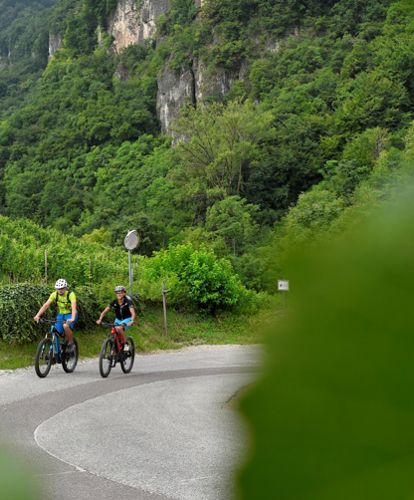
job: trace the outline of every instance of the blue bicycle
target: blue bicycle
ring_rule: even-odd
[[[46,334],[45,338],[40,341],[38,345],[35,357],[35,372],[41,379],[47,376],[51,368],[52,364],[62,364],[63,369],[66,373],[70,373],[75,370],[78,360],[79,353],[76,339],[74,339],[74,346],[73,350],[68,350],[68,345],[63,335],[59,333],[55,327],[57,320],[40,319],[41,322],[51,324],[50,331]]]

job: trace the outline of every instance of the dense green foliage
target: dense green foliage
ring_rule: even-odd
[[[195,250],[190,244],[173,247],[156,253],[152,258],[142,261],[141,279],[139,285],[143,295],[151,299],[158,298],[162,282],[169,291],[169,302],[174,305],[181,305],[194,307],[211,312],[221,309],[230,308],[243,302],[248,302],[249,294],[233,271],[230,262],[224,259],[217,259],[213,253],[203,249]]]
[[[289,262],[289,275],[295,285],[289,298],[291,307],[285,321],[275,322],[269,334],[264,374],[242,403],[243,411],[248,417],[252,432],[249,459],[243,468],[239,499],[327,500],[409,498],[412,492],[411,469],[411,423],[413,412],[411,392],[414,379],[412,356],[414,318],[412,312],[414,229],[413,176],[399,188],[399,197],[377,208],[369,218],[335,242],[324,242],[313,251],[302,252]]]
[[[114,283],[125,283],[128,274],[121,240],[127,229],[137,228],[143,241],[134,262],[141,301],[160,301],[162,281],[169,290],[168,301],[175,306],[212,312],[253,304],[258,298],[249,289],[274,291],[278,277],[290,278],[300,299],[294,304],[300,320],[272,337],[276,361],[245,407],[256,429],[256,454],[242,477],[244,498],[269,498],[269,490],[283,498],[389,498],[406,496],[403,459],[411,454],[407,413],[411,362],[407,354],[407,333],[413,329],[407,313],[412,249],[412,206],[380,224],[355,234],[355,228],[387,201],[395,202],[414,170],[414,3],[410,0],[204,0],[200,8],[191,0],[170,0],[170,10],[157,20],[158,38],[115,54],[106,31],[116,0],[0,0],[0,214],[0,273],[3,282],[44,280],[44,253],[48,252],[50,281],[64,275],[85,300],[85,322],[110,298]],[[157,78],[165,68],[207,85],[194,91],[173,127],[174,140],[162,134],[157,115]],[[21,316],[15,314],[14,299],[27,319],[27,340],[35,335],[31,319],[47,288],[0,287],[0,331],[6,340],[16,342]],[[291,257],[312,246],[319,255],[313,268]],[[48,33],[61,36],[62,46],[48,63]],[[384,479],[390,466],[395,480],[390,490]],[[341,248],[327,245],[341,235]],[[52,228],[43,230],[24,219]]]
[[[45,253],[47,253],[47,275],[52,278],[63,275],[72,286],[103,283],[109,278],[114,279],[118,276],[126,278],[127,274],[127,262],[121,265],[124,253],[119,249],[111,249],[99,243],[82,241],[72,237],[67,237],[55,230],[45,230],[26,220],[12,220],[5,217],[0,217],[0,248],[1,272],[13,281],[22,280],[28,280],[39,281],[45,277]]]
[[[44,285],[35,285],[27,284],[10,285],[0,288],[0,326],[1,338],[6,341],[12,343],[21,343],[32,340],[39,336],[40,329],[33,320],[34,315],[50,294]]]
[[[0,333],[1,339],[9,343],[18,344],[34,340],[50,329],[50,324],[37,324],[33,321],[33,317],[49,296],[52,290],[47,286],[43,284],[37,285],[30,283],[20,283],[13,285],[7,285],[0,288]],[[91,290],[84,287],[76,288],[78,314],[79,314],[78,328],[90,327],[94,322],[98,308],[96,297]],[[50,306],[53,312],[54,307]]]
[[[0,335],[5,341],[18,343],[32,340],[43,330],[33,324],[33,317],[53,289],[53,284],[58,277],[65,277],[78,299],[79,320],[78,327],[93,326],[99,311],[113,299],[114,284],[128,283],[128,264],[126,252],[117,247],[113,248],[88,238],[67,237],[55,229],[44,229],[25,219],[16,220],[0,216],[0,283],[6,283],[0,289]],[[143,302],[162,303],[162,281],[170,291],[168,302],[176,307],[214,312],[238,308],[246,311],[259,302],[258,298],[244,288],[228,260],[217,258],[213,252],[182,245],[175,246],[158,253],[151,259],[133,255],[133,266],[135,277],[133,298]]]
[[[357,212],[362,200],[380,201],[404,164],[405,137],[413,118],[414,92],[414,67],[412,60],[414,33],[414,14],[411,2],[387,0],[306,0],[206,1],[199,8],[190,0],[171,0],[170,10],[158,19],[159,39],[128,48],[118,55],[109,49],[112,41],[105,31],[117,2],[108,0],[56,0],[13,5],[5,0],[3,55],[6,39],[21,48],[0,72],[0,80],[12,75],[18,92],[4,79],[6,92],[0,125],[0,213],[11,217],[28,218],[89,242],[120,247],[126,229],[137,228],[142,238],[141,253],[150,256],[153,251],[190,242],[194,249],[203,248],[229,260],[247,287],[274,290],[275,278],[267,269],[267,262],[277,259],[281,273],[284,255],[299,243],[313,240],[317,235],[340,231]],[[156,112],[157,74],[165,65],[178,72],[192,70],[204,66],[204,78],[218,79],[225,74],[230,89],[225,95],[206,92],[204,100],[185,108],[174,126],[175,144],[161,134]],[[59,34],[63,44],[36,81],[47,60],[45,33]],[[70,279],[83,281],[90,268],[86,263],[74,265],[80,277],[68,267]],[[2,272],[13,276],[13,258]],[[30,59],[32,66],[19,72],[19,64]],[[39,45],[43,50],[26,50]],[[35,275],[42,275],[41,264]]]
[[[57,0],[0,0],[0,116],[8,113],[21,105],[21,101],[26,93],[33,85],[41,73],[42,69],[46,66],[48,57],[48,30],[43,18],[48,8]]]

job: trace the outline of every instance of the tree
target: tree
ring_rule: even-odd
[[[235,255],[241,255],[245,250],[247,245],[251,243],[258,232],[258,226],[255,222],[255,218],[259,209],[257,205],[248,204],[246,200],[236,196],[229,196],[222,200],[215,202],[212,206],[208,208],[206,216],[205,229],[210,232],[216,237],[222,238],[225,242],[229,251]]]
[[[261,155],[261,148],[263,144],[272,134],[272,113],[263,111],[248,101],[244,103],[233,101],[226,106],[222,104],[209,104],[197,109],[188,108],[176,124],[175,131],[181,139],[176,149],[180,163],[180,167],[175,173],[175,178],[185,190],[195,193],[190,203],[196,203],[202,220],[208,207],[212,204],[208,199],[208,192],[221,192],[222,196],[243,194],[249,173],[255,163]]]

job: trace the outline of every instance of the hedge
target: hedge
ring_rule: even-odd
[[[38,338],[48,330],[49,326],[45,324],[36,324],[33,320],[33,318],[43,303],[46,301],[53,289],[43,284],[36,284],[23,283],[19,284],[7,285],[0,287],[0,338],[9,343],[21,344],[25,342],[29,342]],[[84,328],[93,324],[99,311],[96,298],[92,290],[86,287],[80,287],[74,290],[77,296],[79,320],[76,328]],[[54,309],[52,305],[45,317],[53,318]]]

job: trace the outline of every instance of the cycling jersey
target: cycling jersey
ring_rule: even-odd
[[[76,296],[74,292],[65,290],[64,294],[60,295],[57,291],[52,292],[49,298],[52,302],[56,302],[57,308],[59,314],[70,314],[72,311],[71,303],[76,300]]]
[[[108,307],[113,310],[115,311],[116,318],[119,320],[123,320],[129,318],[131,318],[131,313],[130,308],[134,308],[133,303],[130,297],[128,296],[124,296],[122,304],[119,304],[117,299],[110,303]]]

